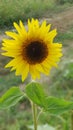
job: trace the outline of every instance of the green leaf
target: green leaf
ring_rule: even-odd
[[[35,82],[32,82],[26,86],[25,90],[28,97],[36,104],[42,107],[44,106],[44,103],[46,96],[44,92],[43,88],[40,84]]]
[[[33,102],[39,106],[46,112],[50,113],[51,114],[58,115],[63,113],[67,111],[69,111],[73,109],[73,102],[69,101],[67,101],[63,99],[52,97],[50,97],[46,96],[45,92],[44,92],[43,88],[39,83],[33,82],[29,84],[28,84],[25,89],[26,93],[30,100],[31,98],[32,102]]]
[[[5,109],[10,107],[14,105],[23,98],[24,95],[22,91],[21,93],[21,90],[17,87],[13,87],[9,89],[0,99],[0,109]]]
[[[73,102],[70,101],[70,102],[63,99],[52,97],[48,97],[48,99],[47,97],[45,101],[46,103],[45,107],[44,105],[44,110],[52,114],[59,115],[57,114],[61,114],[65,112],[73,109]]]

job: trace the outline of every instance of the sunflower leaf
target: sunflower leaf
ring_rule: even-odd
[[[45,101],[46,103],[45,102],[46,106],[45,104],[44,109],[45,111],[51,113],[49,114],[59,115],[65,112],[69,111],[73,109],[73,102],[69,101],[67,101],[63,99],[52,97],[47,97]]]
[[[73,102],[64,100],[65,99],[62,99],[50,96],[49,97],[47,96],[46,95],[44,91],[42,86],[38,83],[34,82],[31,83],[27,85],[25,90],[28,97],[29,98],[33,101],[31,102],[33,102],[42,108],[44,111],[50,113],[48,114],[59,115],[67,111],[69,111],[73,109]]]
[[[22,99],[24,95],[18,87],[13,87],[9,89],[0,99],[0,109],[6,109],[10,107],[15,105],[16,103]]]
[[[33,82],[27,85],[25,90],[28,97],[36,104],[42,107],[44,106],[44,103],[46,96],[44,92],[43,88],[39,83]]]

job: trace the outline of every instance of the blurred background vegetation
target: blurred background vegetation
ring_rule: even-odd
[[[57,28],[58,32],[58,35],[55,41],[64,43],[63,44],[63,56],[59,64],[59,68],[55,69],[53,68],[50,74],[51,75],[47,77],[43,75],[40,82],[44,85],[43,86],[48,95],[52,95],[56,97],[60,97],[69,100],[73,100],[73,0],[0,0],[0,47],[2,46],[1,43],[3,38],[5,38],[4,32],[7,30],[13,30],[13,22],[15,21],[18,23],[20,19],[26,24],[28,18],[38,18],[41,22],[45,19],[47,20],[47,24],[52,22],[52,28]],[[8,110],[0,111],[0,130],[28,130],[27,126],[32,124],[32,118],[31,107],[29,101],[25,98],[19,102],[16,106],[12,107]],[[0,97],[7,90],[12,86],[18,86],[23,90],[25,86],[30,80],[30,76],[26,79],[24,83],[21,82],[21,77],[16,77],[14,73],[15,72],[10,72],[9,69],[4,69],[5,64],[11,59],[4,57],[0,55]],[[63,130],[65,125],[65,130],[69,130],[70,126],[70,122],[71,114],[67,112],[67,113],[64,114],[60,116],[56,117],[42,113],[40,117],[39,122],[39,124],[44,124],[46,123],[56,128],[56,130]],[[1,48],[0,51],[1,53]]]
[[[48,16],[52,15],[52,13],[60,12],[64,10],[67,7],[71,6],[73,4],[73,0],[26,0],[28,1],[24,0],[1,0],[0,3],[0,28],[9,27],[13,25],[11,24],[15,21],[19,21],[19,19],[23,20],[24,21],[28,20],[27,19],[32,17],[37,18],[43,18],[41,17],[47,13],[48,13]]]

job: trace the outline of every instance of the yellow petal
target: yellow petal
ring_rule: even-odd
[[[14,24],[14,26],[18,32],[20,35],[21,33],[21,29],[17,23],[16,22],[12,23]]]
[[[29,71],[29,65],[27,63],[26,67],[25,65],[22,73],[22,81],[24,81],[28,75]]]
[[[19,39],[19,35],[13,32],[6,31],[5,33],[9,36],[16,40]]]
[[[27,66],[27,62],[23,60],[22,60],[17,64],[15,65],[16,71],[17,76],[18,75],[23,72],[24,67]]]
[[[5,46],[16,46],[21,45],[21,42],[19,40],[7,39],[3,39],[3,41],[2,45]]]
[[[47,34],[47,35],[45,38],[46,43],[48,40],[51,44],[53,41],[53,40],[57,34],[57,32],[55,28],[54,30],[53,30]]]
[[[11,60],[5,67],[5,68],[13,66],[15,66],[21,62],[22,61],[22,57],[18,57],[16,58]]]
[[[40,78],[40,74],[39,71],[37,71],[35,67],[33,66],[35,65],[31,65],[30,67],[29,65],[29,70],[32,77],[32,79],[36,80],[34,79],[38,78],[39,79]]]
[[[36,66],[35,64],[35,69],[41,73],[47,74],[45,73],[49,74],[48,73],[48,70],[47,72],[44,70],[47,70],[48,66],[47,68],[42,65],[44,64],[37,64]],[[46,69],[44,69],[45,67]]]
[[[24,25],[23,24],[21,20],[20,20],[19,24],[20,24],[21,29],[24,36],[27,35],[27,32]]]

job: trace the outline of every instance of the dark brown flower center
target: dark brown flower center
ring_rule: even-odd
[[[43,62],[46,57],[47,57],[48,53],[48,50],[47,45],[42,42],[35,41],[33,42],[32,42],[26,46],[24,50],[25,51],[24,55],[25,54],[24,56],[29,64],[33,64],[42,63],[42,60]]]

